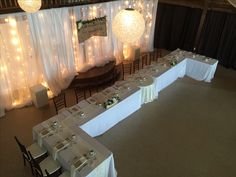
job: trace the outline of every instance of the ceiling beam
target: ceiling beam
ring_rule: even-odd
[[[206,10],[212,10],[231,13],[236,13],[236,8],[235,8],[226,0],[211,0],[208,5],[208,9]],[[179,5],[188,7],[193,8],[198,8],[204,10],[205,6],[205,0],[159,0],[160,3],[165,3],[173,5]]]
[[[200,22],[199,24],[197,33],[196,37],[193,51],[195,51],[198,46],[197,46],[199,42],[200,36],[205,20],[208,9],[208,8],[210,1],[211,0],[205,0],[204,4],[204,8],[202,12]]]

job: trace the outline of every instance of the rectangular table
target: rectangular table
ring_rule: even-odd
[[[148,84],[156,87],[154,88],[146,89],[145,92],[128,81],[121,81],[125,84],[118,87],[115,85],[109,88],[108,89],[94,95],[86,101],[86,99],[73,106],[60,111],[58,115],[54,116],[48,120],[38,125],[33,128],[33,136],[40,146],[44,146],[49,152],[55,160],[59,161],[63,168],[71,172],[71,177],[101,177],[115,177],[117,176],[114,165],[113,154],[94,139],[92,137],[98,136],[104,133],[111,128],[137,110],[141,107],[142,103],[148,102],[154,98],[153,94],[147,92],[154,92],[157,98],[159,92],[179,78],[187,76],[197,80],[203,80],[207,82],[210,82],[214,76],[217,67],[218,61],[213,59],[209,59],[203,56],[198,55],[191,58],[192,53],[178,50],[176,50],[164,58],[169,59],[173,59],[173,55],[177,55],[178,61],[176,65],[171,67],[164,64],[154,64],[148,68],[139,71],[140,76],[144,76],[148,82],[149,77],[154,80],[154,84]],[[72,165],[76,156],[82,157],[90,151],[96,152],[96,161],[95,159],[81,170],[77,169],[76,165]],[[121,100],[111,108],[105,109],[102,105],[110,96],[111,91],[120,96]],[[99,104],[93,102],[94,98]]]
[[[185,75],[196,80],[200,81],[211,82],[214,76],[217,67],[218,61],[214,59],[207,59],[204,57],[199,55],[199,57],[195,58],[186,58],[182,56],[184,58],[180,58],[179,63],[172,67],[161,72],[156,76],[154,76],[155,80],[156,90],[156,96],[158,96],[158,93],[165,88],[171,84],[176,80],[185,76]],[[170,53],[166,58],[171,57]]]
[[[139,109],[140,109],[141,105],[141,90],[137,88],[138,89],[135,89],[125,98],[112,107],[106,110],[105,110],[95,117],[89,120],[84,120],[84,121],[80,123],[79,127],[91,136],[94,137],[98,136],[104,133],[108,130],[127,117]]]
[[[188,58],[187,60],[186,75],[196,80],[200,81],[211,82],[211,81],[213,78],[217,67],[218,61],[214,60],[211,60],[207,62],[203,61],[205,60],[199,61],[200,60],[192,59]]]
[[[156,97],[157,97],[159,92],[171,84],[179,78],[180,78],[184,77],[186,68],[186,60],[182,60],[181,62],[174,66],[161,73],[161,74],[156,77],[155,78],[155,83],[156,89],[155,87]]]
[[[109,150],[99,143],[94,139],[88,135],[82,130],[76,126],[67,127],[61,122],[57,124],[62,126],[58,126],[58,128],[53,130],[50,125],[52,120],[43,123],[33,128],[33,132],[35,140],[38,141],[41,139],[39,144],[47,149],[49,153],[55,160],[59,162],[63,169],[71,172],[71,177],[116,177],[116,170],[115,170],[113,154]],[[74,165],[77,160],[90,152],[92,149],[96,154],[95,159],[88,160],[86,165],[80,169]],[[47,135],[42,137],[42,132],[46,127],[46,129],[50,128],[51,130]]]

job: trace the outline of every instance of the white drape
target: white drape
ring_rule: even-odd
[[[29,26],[25,15],[22,14],[1,16],[0,21],[0,107],[9,109],[15,107],[19,107],[23,105],[30,104],[31,100],[29,89],[32,86],[42,81],[40,77],[39,78],[40,72],[37,66],[38,65],[35,59],[33,50],[32,50],[30,42]]]
[[[29,87],[41,83],[46,83],[55,95],[68,86],[77,71],[84,71],[94,66],[104,65],[108,61],[115,57],[118,64],[123,58],[123,44],[114,37],[111,26],[112,20],[119,10],[129,6],[139,9],[143,13],[146,23],[146,28],[143,37],[136,45],[141,46],[141,51],[153,51],[153,46],[154,30],[157,5],[157,0],[139,0],[135,1],[119,1],[74,7],[43,10],[33,14],[20,13],[11,15],[0,16],[0,83],[0,107],[8,109],[23,106],[31,102]],[[79,43],[77,35],[76,25],[76,21],[81,19],[85,20],[103,16],[107,15],[107,37],[92,37],[83,43]]]
[[[36,55],[36,57],[41,65],[42,70],[44,78],[52,92],[57,95],[61,90],[67,88],[76,73],[73,51],[72,35],[71,30],[71,25],[69,15],[68,8],[61,8],[59,9],[44,10],[37,13],[33,13],[27,14],[28,19],[31,33],[31,37]]]
[[[78,40],[76,40],[74,44],[75,58],[77,66],[77,71],[85,71],[94,66],[104,65],[106,62],[115,57],[118,64],[123,58],[123,44],[113,35],[112,30],[112,20],[119,11],[124,8],[130,6],[139,10],[143,15],[146,22],[145,27],[146,25],[145,31],[143,35],[141,40],[135,45],[139,45],[143,51],[153,51],[153,44],[155,24],[155,18],[157,7],[157,1],[153,0],[137,0],[135,1],[131,1],[127,3],[127,1],[118,1],[107,3],[98,4],[73,7],[70,12],[73,26],[74,35],[73,39],[78,39],[75,22],[82,19],[83,20],[92,19],[96,17],[100,17],[107,16],[107,37],[103,37],[95,36],[91,38],[84,43],[80,44]]]

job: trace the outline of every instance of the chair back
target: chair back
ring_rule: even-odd
[[[86,99],[86,91],[85,90],[78,87],[75,87],[74,90],[76,97],[76,101],[77,103],[82,100]]]
[[[158,57],[159,59],[161,57],[161,53],[158,49],[154,49],[154,51],[150,52],[149,55],[150,62],[153,61],[158,61]]]
[[[133,73],[135,73],[135,71],[140,69],[140,61],[141,60],[137,59],[133,61]]]
[[[142,68],[147,65],[150,64],[151,64],[151,60],[150,59],[148,63],[148,55],[149,54],[145,53],[141,56],[142,66]]]
[[[28,151],[28,153],[30,157],[31,160],[34,173],[35,176],[38,177],[44,177],[43,173],[40,166],[36,160],[35,159],[34,160],[30,151]]]
[[[61,92],[59,95],[54,97],[53,100],[55,107],[57,114],[59,110],[66,107],[66,105],[65,92]]]
[[[27,152],[25,145],[24,145],[20,142],[16,136],[14,136],[15,139],[21,151],[23,156],[30,162],[30,158],[31,159],[28,153]]]
[[[124,81],[124,76],[127,75],[131,75],[132,73],[132,62],[128,61],[127,62],[125,61],[122,62],[122,67],[123,79]]]
[[[45,172],[47,176],[48,177],[50,177],[50,175],[46,169],[45,168]]]

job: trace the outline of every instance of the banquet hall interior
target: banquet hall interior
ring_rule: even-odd
[[[0,0],[0,177],[127,177],[236,177],[236,172],[236,5],[236,0],[37,0]]]

